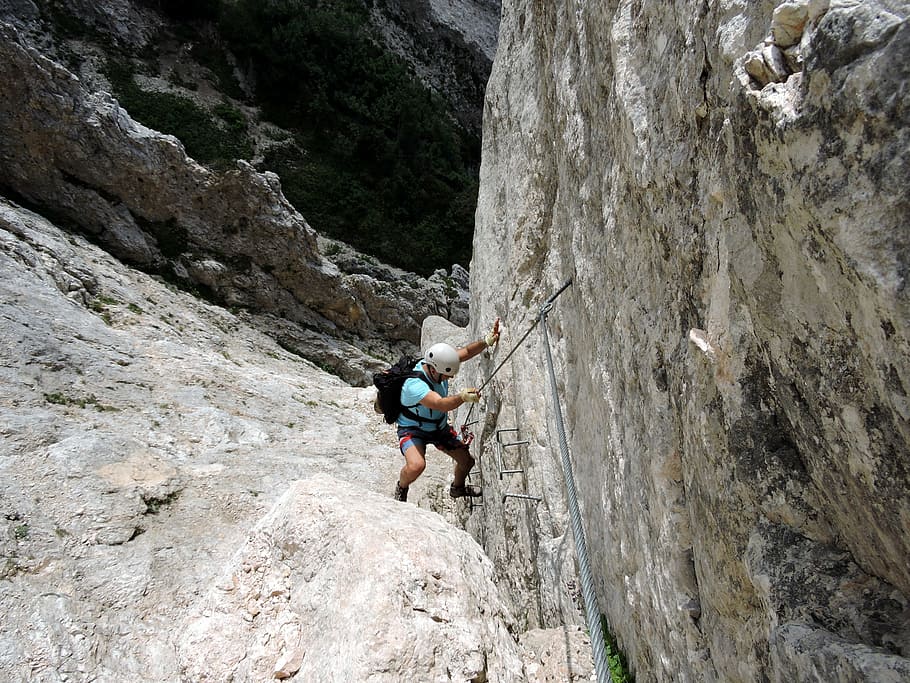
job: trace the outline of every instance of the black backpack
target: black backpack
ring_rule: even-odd
[[[433,390],[432,385],[422,372],[412,370],[419,359],[404,355],[399,361],[390,367],[373,375],[373,382],[377,390],[376,404],[382,412],[386,423],[393,424],[397,421],[400,414],[404,413],[415,420],[426,421],[411,410],[401,404],[400,397],[403,384],[408,378],[420,378]]]

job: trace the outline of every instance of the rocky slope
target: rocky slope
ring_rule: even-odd
[[[420,80],[448,100],[461,123],[478,134],[481,126],[484,91],[496,50],[501,0],[370,0],[367,4],[377,32],[388,48],[406,61]],[[67,3],[69,11],[117,45],[141,49],[153,42],[163,24],[162,18],[148,7],[133,0],[72,0]],[[41,25],[39,7],[31,0],[0,0],[0,16],[17,24],[48,49],[53,49],[46,27]]]
[[[350,383],[368,384],[370,374],[401,351],[416,349],[420,321],[428,314],[444,314],[461,323],[465,320],[466,299],[458,283],[466,279],[463,268],[450,276],[440,272],[428,280],[381,265],[366,266],[367,259],[351,258],[350,250],[337,247],[341,269],[319,251],[315,232],[284,198],[277,175],[257,172],[245,161],[226,171],[211,171],[188,158],[180,141],[138,125],[106,92],[89,89],[61,64],[40,54],[10,25],[0,24],[0,81],[6,94],[0,105],[0,153],[4,161],[0,189],[86,233],[120,259],[148,271],[165,274],[227,306],[243,307],[257,314],[261,327],[271,331],[287,346],[336,372]]]
[[[910,681],[910,309],[907,295],[910,137],[910,3],[895,0],[675,3],[621,0],[544,3],[516,0],[504,4],[498,51],[487,94],[480,204],[471,275],[474,326],[501,314],[506,322],[505,350],[531,325],[543,300],[567,277],[575,282],[557,301],[549,322],[600,606],[633,664],[638,681]],[[542,625],[573,618],[564,583],[554,580],[567,529],[540,335],[535,333],[485,391],[483,481],[489,493],[469,524],[513,589],[541,607],[526,618]],[[527,444],[505,449],[505,468],[524,471],[500,476],[496,430],[513,427]],[[498,497],[508,490],[541,497],[540,503]],[[480,364],[478,380],[493,368]]]
[[[439,508],[451,470],[436,458],[411,494],[418,506],[392,501],[390,491],[400,466],[394,434],[371,410],[372,391],[352,387],[287,351],[248,324],[249,316],[233,314],[123,265],[105,252],[16,204],[0,199],[0,612],[0,679],[5,681],[226,680],[407,680],[546,681],[587,677],[584,633],[563,629],[518,631],[509,594],[496,586],[492,565],[472,538],[445,521],[458,519],[453,501],[441,503],[442,516],[422,509],[434,500]]]

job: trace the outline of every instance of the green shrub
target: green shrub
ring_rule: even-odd
[[[86,397],[74,397],[68,396],[60,392],[55,392],[51,393],[45,393],[44,397],[47,402],[53,404],[67,406],[76,406],[80,408],[84,408],[91,406],[100,412],[104,412],[108,411],[115,412],[119,412],[118,408],[112,406],[99,403],[98,399],[93,394]]]
[[[152,129],[173,135],[181,140],[189,156],[202,163],[224,166],[235,159],[248,158],[252,155],[252,147],[246,132],[246,122],[240,112],[226,105],[221,105],[216,119],[190,99],[175,94],[143,91],[134,80],[134,68],[128,61],[108,59],[105,71],[122,106],[136,119]]]
[[[470,260],[479,159],[479,140],[458,127],[442,99],[426,90],[399,59],[381,48],[370,32],[367,10],[360,0],[240,0],[222,5],[219,26],[229,48],[245,63],[253,64],[257,78],[257,94],[267,115],[281,125],[296,131],[296,143],[267,154],[264,167],[281,175],[284,193],[318,230],[389,262],[425,275],[456,262],[466,264]]]
[[[601,624],[604,637],[605,649],[611,676],[612,683],[634,683],[634,677],[630,671],[624,655],[619,649],[615,639],[608,627],[607,621],[605,616],[601,614]]]

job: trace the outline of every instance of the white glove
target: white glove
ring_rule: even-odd
[[[477,389],[472,387],[461,390],[459,393],[459,396],[464,403],[477,403],[480,399],[480,395]]]

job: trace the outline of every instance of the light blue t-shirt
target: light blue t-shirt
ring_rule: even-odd
[[[426,382],[419,378],[409,378],[404,382],[401,392],[401,402],[403,406],[413,411],[426,420],[418,421],[403,414],[399,415],[397,422],[399,426],[404,427],[412,426],[427,431],[431,431],[444,428],[447,424],[447,413],[431,409],[419,404],[431,389]],[[441,382],[434,382],[423,369],[423,360],[417,362],[413,369],[422,373],[432,385],[434,391],[442,397],[448,396],[448,379]]]

